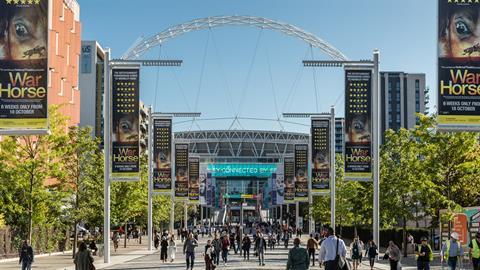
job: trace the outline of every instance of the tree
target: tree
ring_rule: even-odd
[[[432,184],[429,192],[427,204],[430,209],[429,214],[435,217],[439,218],[440,209],[447,209],[451,212],[460,207],[475,206],[480,200],[480,190],[476,187],[480,186],[480,179],[477,177],[480,172],[480,148],[478,140],[479,138],[477,133],[465,132],[458,132],[454,133],[444,132],[435,132],[436,118],[422,115],[419,115],[419,124],[414,131],[415,136],[421,145],[423,161],[422,172],[423,170]],[[436,222],[431,226],[438,227]]]
[[[414,210],[424,197],[426,193],[426,189],[430,186],[426,178],[421,169],[420,154],[418,143],[412,135],[410,131],[402,128],[397,133],[389,129],[385,134],[385,142],[381,149],[381,162],[380,203],[382,211],[386,214],[383,223],[385,225],[397,223],[399,218],[402,222],[404,245],[404,255],[406,256],[407,252],[406,248],[407,244],[406,233],[406,227],[407,221],[417,218],[414,214]]]
[[[58,112],[58,106],[49,106],[49,119],[50,131],[49,135],[34,136],[4,137],[0,145],[0,158],[3,163],[0,173],[1,196],[0,209],[5,218],[6,224],[10,225],[17,237],[15,241],[19,242],[22,239],[28,239],[33,243],[44,242],[48,249],[52,248],[66,222],[62,217],[62,207],[68,195],[66,191],[62,176],[63,172],[60,168],[63,146],[67,144],[66,127],[66,118]],[[45,229],[33,237],[32,233],[35,226]],[[45,230],[58,230],[52,235]]]
[[[103,194],[103,155],[99,148],[99,139],[93,139],[90,134],[92,129],[86,128],[70,127],[68,134],[68,143],[65,147],[64,156],[64,160],[61,164],[64,175],[64,181],[69,182],[68,191],[72,194],[70,202],[70,211],[69,220],[73,220],[74,242],[72,256],[75,256],[76,249],[78,238],[77,228],[80,221],[92,225],[100,225],[103,217],[103,198],[98,194]]]

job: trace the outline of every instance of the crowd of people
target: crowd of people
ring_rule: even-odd
[[[335,235],[334,229],[330,227],[323,227],[319,233],[311,234],[303,249],[301,245],[300,236],[301,232],[276,224],[257,224],[251,234],[242,232],[239,226],[219,226],[206,231],[179,229],[178,233],[186,263],[187,270],[194,270],[196,249],[199,245],[198,236],[213,238],[208,240],[202,252],[206,270],[214,270],[222,262],[224,266],[228,265],[230,253],[241,255],[244,261],[250,261],[251,250],[253,246],[253,255],[257,258],[259,266],[265,266],[265,255],[268,249],[274,250],[276,244],[283,240],[285,247],[289,247],[289,239],[293,238],[294,230],[297,234],[292,243],[293,247],[289,250],[286,268],[288,270],[298,270],[307,269],[318,261],[318,265],[323,267],[327,270],[358,270],[363,257],[368,258],[370,269],[373,270],[375,262],[379,254],[379,248],[371,238],[365,245],[357,235],[349,245],[351,264],[347,260],[347,249],[344,241]],[[466,255],[458,233],[452,232],[448,240],[443,243],[440,252],[440,261],[448,266],[449,270],[456,270],[461,259]],[[177,249],[177,242],[174,234],[170,234],[166,231],[161,234],[154,232],[154,249],[160,249],[160,259],[163,263],[174,262]],[[409,243],[414,245],[415,258],[418,270],[430,270],[430,264],[435,258],[427,237],[421,237],[420,243],[414,244],[413,237],[409,234],[408,239]],[[83,241],[79,243],[79,251],[75,254],[74,263],[77,270],[94,269],[93,262],[98,249],[94,241],[88,243]],[[391,270],[401,270],[402,251],[394,242],[390,241],[382,259],[388,260]],[[480,231],[471,240],[468,245],[468,256],[472,264],[473,270],[480,270]],[[19,252],[19,262],[23,269],[30,269],[34,259],[33,249],[25,240]],[[112,237],[115,250],[118,246],[119,235],[117,231]]]

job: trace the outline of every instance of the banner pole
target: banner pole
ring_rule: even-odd
[[[153,233],[153,211],[152,206],[153,208],[152,197],[152,158],[153,152],[152,154],[153,149],[152,140],[153,121],[152,116],[152,107],[150,106],[148,110],[148,144],[147,148],[148,158],[148,222],[147,226],[148,240],[148,251],[152,251]]]
[[[104,142],[103,140],[104,148],[104,229],[103,233],[104,243],[104,263],[110,263],[110,150],[110,133],[111,117],[110,113],[111,109],[110,98],[110,79],[111,81],[110,72],[110,50],[108,47],[105,52],[104,79]]]
[[[309,228],[307,229],[309,230],[309,234],[314,233],[314,224],[313,227],[314,221],[312,208],[313,206],[312,185],[312,160],[311,156],[313,155],[312,148],[312,132],[310,132],[309,140],[308,145],[308,158],[309,162],[307,163],[308,165],[308,194],[308,215],[309,219],[308,224]]]
[[[379,147],[380,131],[379,94],[379,51],[374,49],[373,56],[374,65],[373,74],[373,140],[373,187],[374,191],[373,202],[373,239],[378,246],[380,244],[379,223],[379,180],[380,176],[379,171],[380,158]]]
[[[176,174],[174,170],[175,170],[175,158],[174,145],[175,147],[173,132],[173,123],[172,121],[172,126],[170,131],[172,135],[171,136],[170,148],[171,162],[171,169],[170,167],[171,173],[171,197],[170,195],[171,200],[170,219],[169,230],[172,235],[174,234],[174,224],[175,214],[174,216],[175,210],[175,190]]]
[[[335,109],[333,105],[331,108],[330,131],[330,166],[331,184],[330,188],[331,196],[331,226],[335,231],[335,226],[336,226],[335,222],[336,202],[335,204],[336,180],[336,174],[335,147]]]

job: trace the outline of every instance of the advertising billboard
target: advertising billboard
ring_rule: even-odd
[[[324,194],[329,192],[330,184],[330,119],[312,119],[311,128],[311,138],[312,152],[311,156],[312,172],[311,171],[312,179],[312,195]]]
[[[188,160],[189,162],[188,155],[188,144],[182,144],[178,143],[180,144],[175,144],[175,199],[181,201],[188,200],[188,192],[189,194],[188,185],[189,178],[188,175]]]
[[[294,167],[295,171],[295,201],[302,201],[300,202],[308,201],[308,185],[309,187],[308,178],[308,144],[301,144],[295,145],[294,154],[294,159],[295,163]]]
[[[295,198],[295,194],[294,167],[294,158],[292,157],[285,157],[284,160],[284,203],[286,204],[293,203]]]
[[[350,180],[368,181],[372,179],[372,111],[371,104],[372,82],[372,70],[352,70],[346,69],[345,72],[345,160],[345,179]]]
[[[111,131],[112,145],[112,180],[126,181],[133,180],[139,180],[139,162],[140,156],[139,133],[140,127],[139,122],[139,67],[134,68],[130,67],[114,67],[112,70],[112,123]]]
[[[480,130],[480,44],[477,37],[478,27],[478,18],[480,10],[480,5],[479,1],[461,1],[439,0],[438,13],[438,128],[441,130]]]
[[[154,160],[153,169],[153,190],[157,193],[166,193],[171,194],[172,188],[172,172],[171,163],[172,154],[171,156],[172,120],[170,119],[153,118],[153,162]]]
[[[48,29],[49,13],[48,0],[39,0],[35,1],[0,1],[0,133],[12,131],[22,135],[22,130],[38,130],[38,134],[44,134],[48,128],[48,104],[47,100],[48,92]]]
[[[187,159],[189,160],[188,165],[188,177],[189,175],[188,192],[189,202],[194,203],[199,203],[200,186],[199,179],[200,174],[199,173],[199,161],[200,161],[199,157],[191,157],[191,156]]]
[[[199,190],[200,194],[199,192],[200,205],[207,205],[208,188],[207,183],[207,166],[205,163],[201,163],[200,165],[199,182],[200,185]]]

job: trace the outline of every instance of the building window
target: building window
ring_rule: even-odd
[[[63,2],[60,16],[60,20],[63,21],[65,20],[65,11],[66,7],[64,3]]]
[[[66,51],[67,56],[66,63],[67,61],[67,66],[71,65],[70,64],[70,45],[67,45],[67,53]]]
[[[75,87],[71,87],[71,95],[70,104],[74,104],[74,99],[75,93],[74,93],[76,89]]]
[[[397,106],[396,108],[396,112],[399,113],[400,113],[400,106]]]
[[[64,83],[66,79],[65,78],[61,78],[60,83],[60,91],[58,95],[61,96],[65,95],[64,94]]]
[[[50,68],[49,67],[48,76],[48,87],[52,87],[52,82],[53,76],[52,78],[54,69]]]
[[[59,34],[57,31],[55,34],[55,54],[58,55],[59,55]]]

